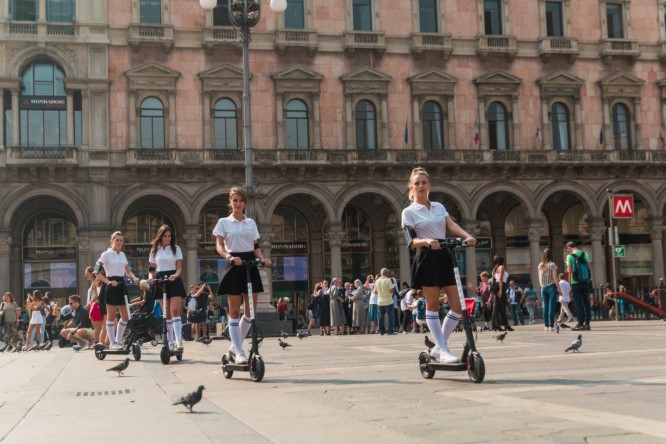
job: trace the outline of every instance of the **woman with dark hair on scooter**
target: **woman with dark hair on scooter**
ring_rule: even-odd
[[[170,349],[183,350],[182,337],[182,321],[181,317],[182,301],[186,293],[181,277],[183,256],[180,248],[177,244],[176,233],[167,225],[162,225],[158,230],[156,236],[151,243],[151,248],[149,256],[149,270],[148,283],[153,284],[154,280],[159,280],[163,278],[168,278],[168,283],[161,284],[166,286],[168,304],[167,317],[167,336]],[[154,296],[159,301],[161,309],[165,310],[161,296],[162,291],[154,285]]]
[[[423,168],[417,167],[412,172],[409,179],[409,198],[413,203],[402,211],[402,224],[409,247],[417,250],[412,266],[412,288],[422,290],[426,300],[426,322],[435,340],[436,345],[429,353],[443,363],[453,363],[460,359],[449,351],[447,343],[449,337],[462,315],[462,309],[454,272],[451,251],[440,246],[440,241],[446,239],[447,234],[459,236],[469,245],[475,245],[476,240],[455,222],[441,203],[428,200],[431,184],[429,175]],[[439,298],[441,287],[448,297],[451,308],[441,325],[439,319]]]
[[[242,347],[243,341],[251,326],[249,297],[242,298],[243,294],[247,289],[246,266],[241,262],[259,259],[265,267],[271,265],[270,259],[265,259],[263,253],[258,244],[259,234],[255,221],[245,215],[245,208],[247,201],[246,191],[240,187],[231,187],[229,194],[229,205],[232,211],[228,217],[219,219],[212,233],[216,238],[216,250],[227,262],[218,290],[219,295],[227,294],[229,306],[229,332],[232,342],[230,349],[230,354],[235,354],[234,364],[247,364],[247,358]],[[253,291],[252,300],[253,305],[256,309],[257,294],[264,291],[257,267],[251,267],[250,276]],[[244,317],[239,321],[241,300],[244,302]]]
[[[493,258],[492,283],[491,288],[491,298],[493,305],[493,312],[492,319],[494,331],[503,331],[502,326],[508,331],[513,331],[513,328],[509,325],[506,313],[506,291],[508,287],[508,281],[509,275],[504,264],[504,257],[496,254]]]
[[[128,309],[125,303],[126,288],[125,285],[125,274],[133,280],[135,284],[139,284],[139,279],[133,274],[130,268],[126,257],[122,250],[123,249],[124,237],[120,231],[116,231],[111,235],[110,246],[105,252],[103,252],[97,262],[103,266],[106,274],[106,276],[96,271],[97,278],[106,285],[106,290],[105,297],[107,310],[106,325],[107,336],[109,338],[111,350],[122,350],[122,339],[128,320]],[[120,312],[121,318],[116,329],[114,323],[117,311]]]

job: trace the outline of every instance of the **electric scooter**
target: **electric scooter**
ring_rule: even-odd
[[[107,349],[104,344],[96,344],[94,349],[95,357],[99,360],[104,360],[107,355],[127,355],[131,352],[135,360],[138,361],[141,359],[141,347],[139,342],[132,342],[131,335],[126,335],[123,340],[122,349],[116,350]],[[124,300],[129,316],[129,303],[127,293],[125,290]]]
[[[183,359],[183,350],[173,350],[169,348],[169,343],[168,339],[167,326],[168,301],[167,296],[167,289],[166,285],[170,282],[167,275],[159,279],[154,281],[157,286],[162,288],[162,311],[163,323],[162,338],[161,342],[162,346],[160,353],[160,359],[163,364],[166,365],[170,364],[171,357],[175,356],[179,362]]]
[[[483,381],[485,374],[485,368],[483,360],[481,356],[476,349],[471,321],[467,313],[460,274],[454,250],[455,247],[465,247],[468,245],[459,238],[453,241],[439,240],[441,246],[449,249],[452,257],[456,282],[459,294],[462,311],[462,316],[461,320],[466,337],[466,341],[460,362],[454,363],[440,363],[430,356],[430,350],[422,351],[419,356],[419,366],[421,374],[424,378],[429,379],[433,378],[437,370],[444,371],[467,371],[469,377],[473,382],[478,383]]]
[[[259,382],[264,378],[265,366],[263,359],[259,354],[259,344],[253,300],[253,292],[250,271],[250,267],[254,266],[258,267],[263,265],[259,259],[247,261],[242,261],[242,265],[246,266],[247,292],[249,300],[251,327],[251,346],[247,364],[234,364],[234,356],[229,353],[222,356],[222,366],[223,374],[226,379],[230,379],[233,375],[234,371],[248,371],[253,382]]]

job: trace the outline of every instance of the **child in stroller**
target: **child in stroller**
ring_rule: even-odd
[[[141,344],[155,340],[155,335],[153,329],[153,322],[155,301],[150,290],[150,286],[146,280],[141,280],[140,287],[142,293],[139,297],[130,301],[130,315],[127,328],[128,332],[125,337],[125,341],[129,340],[130,343],[137,343]]]

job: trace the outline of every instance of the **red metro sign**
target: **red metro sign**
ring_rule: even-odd
[[[612,200],[613,198],[612,206],[613,204],[613,218],[626,218],[630,219],[634,217],[634,202],[633,195],[613,195]]]

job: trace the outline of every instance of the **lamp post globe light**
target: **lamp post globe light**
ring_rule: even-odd
[[[251,105],[249,75],[249,56],[250,28],[254,26],[259,22],[261,13],[261,5],[260,0],[228,0],[228,10],[230,22],[240,28],[242,44],[243,78],[243,117],[244,137],[245,185],[248,197],[246,205],[246,214],[250,217],[254,217],[254,206],[256,193],[254,188],[253,173],[252,139],[251,116]],[[277,13],[283,13],[287,7],[287,0],[270,0],[270,9]],[[218,6],[218,0],[199,0],[202,8],[211,10]]]

